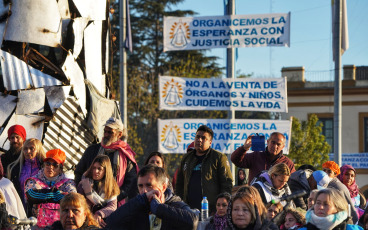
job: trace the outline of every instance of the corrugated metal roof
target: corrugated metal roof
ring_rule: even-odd
[[[7,52],[0,50],[1,59],[1,63],[3,78],[4,86],[8,91],[12,90],[27,89],[34,87],[35,88],[40,88],[44,86],[62,85],[62,82],[53,77],[42,72],[28,65],[23,61],[14,56]]]
[[[77,164],[83,154],[85,150],[95,139],[90,129],[89,130],[84,121],[83,114],[79,105],[74,97],[68,97],[60,108],[55,112],[53,119],[50,121],[45,134],[44,140],[44,148],[47,150],[58,148],[62,149],[66,154],[66,160],[64,165],[69,168]]]

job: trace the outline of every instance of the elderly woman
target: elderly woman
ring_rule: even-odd
[[[106,225],[103,219],[107,218],[109,215],[117,209],[117,197],[120,193],[119,187],[117,183],[114,179],[110,161],[109,157],[105,155],[98,155],[93,161],[91,166],[84,174],[81,181],[78,185],[77,191],[85,196],[90,207],[94,215],[98,222],[101,227],[105,227]]]
[[[41,168],[43,161],[45,157],[45,152],[43,149],[41,141],[32,137],[31,139],[26,140],[22,148],[21,153],[18,159],[9,165],[7,169],[7,176],[13,183],[18,192],[21,199],[25,208],[27,207],[25,201],[24,186],[25,182],[28,178],[36,175]],[[31,214],[28,209],[27,214],[29,215]]]
[[[240,229],[249,230],[257,230],[261,229],[264,230],[275,229],[275,230],[279,228],[273,223],[268,221],[266,217],[266,208],[265,208],[257,190],[253,187],[246,186],[239,189],[229,205],[228,210],[227,219],[228,217],[228,226],[225,230],[242,230]]]
[[[360,226],[348,224],[349,219],[348,214],[348,204],[345,198],[340,195],[339,191],[332,189],[323,189],[316,194],[314,207],[306,213],[306,220],[307,224],[303,227],[299,229],[304,230],[314,229],[333,230],[339,230],[362,229]]]
[[[262,200],[265,205],[273,200],[280,198],[285,195],[290,195],[291,193],[287,183],[290,176],[290,170],[287,165],[283,163],[279,163],[271,167],[268,172],[264,172],[257,178],[253,181],[251,185],[257,189],[261,196]],[[285,201],[281,202],[283,206],[287,205]]]
[[[25,190],[27,202],[35,208],[34,213],[37,217],[37,225],[40,229],[52,224],[52,223],[60,219],[59,207],[60,208],[59,202],[65,195],[71,192],[76,192],[76,187],[74,181],[65,177],[63,171],[63,167],[66,157],[65,153],[59,149],[54,149],[47,152],[43,167],[36,176],[28,178],[26,181]]]
[[[226,229],[227,225],[226,210],[227,212],[228,205],[231,199],[231,195],[229,193],[225,192],[218,195],[216,201],[216,212],[214,216],[210,217],[209,222],[206,227],[205,230],[222,230]]]
[[[76,193],[70,193],[63,198],[60,203],[60,221],[55,221],[52,225],[45,228],[45,230],[59,230],[64,229],[62,230],[77,229],[84,230],[88,229],[90,230],[95,229],[99,229],[97,221],[95,220],[83,195]]]

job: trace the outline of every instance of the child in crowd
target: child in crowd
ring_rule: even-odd
[[[299,228],[305,224],[306,223],[305,214],[301,209],[291,209],[293,208],[286,210],[279,224],[280,228],[280,230],[294,230]]]

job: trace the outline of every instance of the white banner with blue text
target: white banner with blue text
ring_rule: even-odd
[[[261,47],[277,46],[286,47],[290,47],[290,13],[273,13],[271,14],[245,15],[190,17],[164,17],[164,31],[163,35],[164,47],[164,52],[176,50],[193,50],[200,49],[223,48]]]
[[[273,132],[279,132],[286,136],[286,144],[283,150],[284,153],[288,154],[291,135],[291,121],[287,120],[265,120],[231,119],[158,119],[158,139],[159,146],[158,151],[164,153],[186,153],[188,146],[194,141],[197,128],[202,125],[206,125],[213,130],[214,134],[211,147],[214,149],[224,153],[230,154],[237,148],[243,145],[249,135],[256,135],[265,136],[265,145],[267,140]]]
[[[160,96],[159,108],[166,110],[228,110],[251,111],[276,112],[288,112],[287,101],[287,82],[286,78],[239,78],[235,79],[229,78],[185,78],[165,76],[159,76],[159,98]]]

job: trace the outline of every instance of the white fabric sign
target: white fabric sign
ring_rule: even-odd
[[[275,78],[263,79],[241,78],[236,79],[224,78],[182,78],[176,77],[162,76],[159,78],[160,100],[160,109],[171,110],[228,110],[251,111],[283,112],[287,112],[287,95],[286,78]]]
[[[181,50],[194,50],[199,49],[222,48],[257,47],[275,46],[290,47],[290,13],[274,13],[272,14],[250,15],[215,16],[197,17],[164,17],[164,51]]]
[[[186,153],[188,147],[194,140],[196,132],[199,126],[206,125],[214,131],[214,135],[212,143],[212,148],[224,153],[230,154],[237,148],[243,145],[248,136],[258,134],[265,137],[265,141],[269,138],[271,133],[275,132],[279,132],[285,135],[286,139],[286,144],[283,152],[288,153],[291,134],[291,121],[285,120],[258,120],[236,119],[231,120],[227,119],[171,119],[163,120],[159,119],[158,122],[159,151],[163,153]]]

